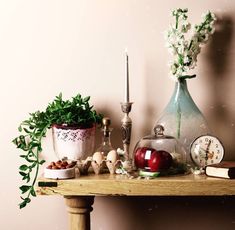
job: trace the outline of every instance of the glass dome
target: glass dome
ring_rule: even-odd
[[[154,129],[155,134],[144,137],[139,141],[137,143],[134,149],[134,160],[136,168],[140,170],[140,174],[146,173],[150,176],[154,173],[158,172],[158,174],[173,174],[185,172],[186,168],[186,152],[184,148],[177,139],[172,136],[164,135],[164,127],[160,125],[156,125]]]

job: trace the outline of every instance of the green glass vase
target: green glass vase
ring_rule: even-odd
[[[186,79],[179,79],[175,84],[175,88],[170,100],[159,119],[156,123],[163,125],[165,129],[165,134],[173,136],[179,140],[184,147],[186,151],[186,162],[192,166],[195,166],[191,159],[190,154],[190,146],[193,140],[197,137],[206,134],[211,133],[206,120],[203,115],[193,100],[189,92],[187,87],[187,83]]]

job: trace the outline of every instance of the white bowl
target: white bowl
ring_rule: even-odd
[[[49,169],[45,168],[44,171],[44,176],[45,178],[56,179],[65,179],[74,178],[75,176],[75,167],[71,168],[65,169]]]

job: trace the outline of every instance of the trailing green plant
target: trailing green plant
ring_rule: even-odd
[[[102,119],[102,115],[97,113],[89,103],[90,97],[86,97],[84,98],[79,94],[74,97],[70,100],[63,100],[61,92],[51,103],[49,103],[45,111],[38,111],[29,114],[29,118],[21,123],[18,129],[20,135],[13,140],[13,142],[17,148],[22,150],[25,153],[19,156],[24,159],[25,163],[19,167],[19,173],[22,177],[24,184],[20,186],[21,196],[22,201],[19,205],[20,208],[24,208],[31,200],[31,198],[36,196],[34,185],[35,185],[39,170],[40,165],[41,165],[46,161],[39,158],[42,151],[42,138],[46,136],[47,130],[51,128],[53,124],[58,124],[60,125],[65,124],[69,126],[75,126],[79,128],[89,128],[96,124],[100,124]]]

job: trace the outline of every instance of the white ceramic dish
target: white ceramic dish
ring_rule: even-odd
[[[65,179],[74,178],[75,176],[75,167],[71,168],[65,169],[49,169],[45,168],[44,171],[44,176],[45,178],[54,179]]]

